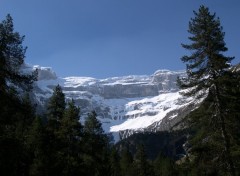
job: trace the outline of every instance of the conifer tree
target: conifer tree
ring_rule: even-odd
[[[111,175],[112,176],[121,176],[120,163],[119,164],[120,159],[119,155],[116,149],[114,147],[111,152],[110,159]]]
[[[186,63],[187,68],[187,78],[184,78],[179,81],[181,88],[190,88],[185,95],[189,95],[189,96],[206,94],[208,90],[208,96],[212,96],[211,112],[211,116],[207,119],[209,123],[213,123],[215,127],[215,131],[221,135],[222,139],[222,144],[224,148],[223,152],[226,158],[225,160],[226,167],[229,168],[229,172],[231,175],[235,175],[235,171],[233,161],[230,152],[230,137],[228,132],[226,128],[226,110],[223,105],[223,97],[221,96],[222,88],[221,81],[225,76],[229,69],[231,60],[234,58],[232,57],[227,57],[222,54],[227,51],[227,47],[225,46],[224,37],[225,33],[222,31],[222,27],[220,24],[220,19],[216,17],[215,13],[213,14],[210,13],[208,8],[201,5],[198,12],[194,11],[195,18],[192,18],[189,23],[189,28],[188,32],[192,35],[188,39],[193,43],[189,44],[182,44],[183,48],[191,51],[191,56],[184,56],[181,58],[184,63]],[[221,154],[219,152],[218,156],[219,158]]]
[[[136,175],[133,163],[133,157],[128,148],[126,146],[126,149],[125,147],[121,153],[120,164],[121,172],[122,176],[132,176]]]
[[[24,141],[25,141],[35,117],[35,108],[34,108],[30,99],[30,95],[27,93],[21,98],[19,106],[19,110],[16,109],[18,113],[17,112],[15,116],[16,126],[16,131],[17,137]]]
[[[52,123],[56,125],[63,116],[66,105],[65,98],[65,96],[60,85],[57,85],[54,90],[53,94],[50,99],[47,108],[48,114],[48,119],[49,123]]]
[[[29,101],[22,96],[23,92],[26,92],[30,90],[33,82],[36,78],[36,72],[28,74],[21,72],[21,68],[24,63],[26,48],[22,45],[24,38],[19,33],[14,31],[13,18],[9,15],[7,15],[5,20],[0,23],[0,175],[23,175],[27,173],[27,162],[26,139],[28,128],[32,122],[34,114],[32,110],[33,109]]]
[[[57,133],[57,137],[60,138],[61,148],[59,153],[61,154],[61,159],[63,162],[63,175],[77,175],[81,174],[82,154],[81,140],[82,136],[82,126],[79,120],[80,120],[79,116],[80,110],[79,108],[75,106],[74,102],[73,100],[68,103],[67,107],[64,112],[63,117],[60,121],[60,127]]]
[[[0,24],[0,98],[0,118],[2,134],[6,132],[8,135],[13,132],[15,133],[17,128],[21,125],[28,126],[25,122],[30,120],[26,118],[33,115],[32,110],[31,103],[28,97],[24,97],[19,95],[19,93],[27,92],[32,88],[32,84],[36,79],[36,72],[29,74],[25,74],[21,72],[21,68],[24,63],[26,48],[22,44],[25,36],[20,36],[19,33],[14,31],[13,18],[8,14],[5,19]],[[24,128],[21,128],[21,133],[22,133]],[[22,118],[23,116],[28,116]]]
[[[23,65],[25,56],[26,49],[27,48],[22,45],[24,38],[24,36],[20,36],[20,34],[19,33],[14,31],[14,28],[13,21],[12,17],[8,14],[5,20],[4,19],[0,25],[0,93],[7,92],[13,88],[23,89],[22,90],[22,91],[29,90],[27,89],[31,88],[33,82],[36,78],[36,73],[32,74],[22,74],[20,71],[21,66]]]
[[[153,175],[150,164],[148,163],[146,154],[145,149],[143,145],[139,145],[137,148],[137,150],[134,161],[136,167],[137,175],[142,176],[149,176]]]
[[[40,117],[36,117],[34,120],[34,121],[29,132],[28,141],[28,148],[31,154],[31,160],[29,170],[29,175],[36,176],[46,175],[47,173],[46,169],[47,167],[47,159],[45,147],[46,147],[46,138],[45,129],[41,118]]]
[[[186,49],[191,51],[192,54],[189,56],[184,56],[180,59],[186,64],[187,78],[183,79],[181,83],[181,88],[192,88],[189,93],[192,94],[199,92],[200,90],[204,90],[209,88],[216,89],[215,86],[217,80],[222,77],[226,70],[226,69],[230,67],[230,62],[234,57],[225,57],[222,53],[228,50],[225,45],[224,38],[225,33],[222,32],[222,28],[220,24],[220,19],[216,17],[215,13],[211,15],[208,8],[201,5],[198,12],[194,11],[195,18],[192,18],[189,24],[189,28],[188,32],[192,35],[188,39],[193,43],[189,44],[182,44],[182,47]]]
[[[47,147],[46,145],[47,150],[48,162],[49,162],[48,167],[49,175],[59,175],[62,173],[63,167],[63,163],[59,154],[59,153],[61,149],[61,141],[57,134],[60,127],[60,121],[63,117],[65,109],[66,104],[65,101],[65,96],[63,92],[62,93],[62,88],[58,85],[57,85],[54,90],[53,94],[50,98],[49,102],[47,106],[47,122],[46,126],[47,136]]]
[[[165,156],[161,153],[160,153],[156,159],[154,161],[154,167],[155,175],[158,176],[164,176],[177,175],[175,171],[174,165],[174,161],[171,159]]]
[[[108,137],[104,132],[102,128],[101,122],[97,119],[97,115],[94,111],[90,113],[86,119],[85,124],[83,128],[83,138],[84,144],[83,148],[84,152],[84,156],[83,158],[85,166],[85,175],[103,175],[110,174],[109,164],[109,142]]]

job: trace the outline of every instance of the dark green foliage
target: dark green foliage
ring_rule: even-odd
[[[198,12],[194,11],[195,18],[190,19],[188,32],[192,35],[188,38],[193,43],[189,44],[182,44],[183,48],[191,51],[191,56],[184,56],[181,58],[184,63],[186,63],[187,78],[182,80],[181,87],[184,88],[193,88],[190,93],[197,93],[198,91],[206,89],[212,87],[217,79],[223,75],[225,70],[230,67],[230,62],[234,57],[227,57],[223,55],[223,52],[227,51],[224,40],[224,32],[222,32],[222,27],[221,27],[219,18],[216,18],[215,14],[210,14],[209,9],[201,5]]]
[[[16,137],[23,139],[21,140],[26,140],[26,137],[30,127],[33,122],[33,121],[35,117],[35,109],[32,105],[29,94],[25,94],[20,100],[19,109],[20,112],[16,113],[15,118],[16,118],[15,120],[17,123],[16,128],[16,132],[18,136]]]
[[[236,175],[240,175],[240,137],[239,139],[240,133],[239,129],[240,127],[240,110],[239,112],[240,106],[240,73],[238,72],[234,72],[234,75],[230,74],[231,78],[232,79],[227,78],[226,84],[229,94],[228,98],[224,100],[226,102],[225,107],[225,108],[231,119],[227,119],[226,124],[229,131],[230,136],[231,150],[231,155],[232,155],[236,170]]]
[[[168,132],[146,133],[141,133],[135,134],[121,141],[115,145],[120,152],[121,160],[120,158],[120,163],[122,175],[136,175],[141,169],[140,165],[139,158],[143,158],[141,159],[149,167],[145,168],[142,163],[142,168],[147,170],[147,174],[154,175],[158,175],[163,173],[167,175],[172,175],[174,176],[180,174],[179,170],[175,163],[175,161],[179,159],[184,156],[185,152],[182,146],[186,141],[186,131],[176,131],[174,132]],[[144,149],[140,146],[139,148],[139,143],[145,145]],[[133,160],[132,154],[135,156]]]
[[[116,149],[114,148],[113,147],[111,153],[110,158],[110,162],[111,172],[111,176],[121,176],[120,163],[120,157]]]
[[[176,166],[173,159],[170,158],[165,156],[160,152],[160,153],[156,159],[155,158],[154,165],[154,172],[156,176],[173,176],[177,175]]]
[[[24,35],[22,38],[19,33],[14,31],[13,21],[11,16],[8,13],[5,20],[4,19],[0,25],[0,91],[1,95],[4,92],[8,92],[12,89],[18,88],[16,89],[23,91],[29,90],[30,87],[31,89],[32,84],[36,77],[36,73],[34,73],[30,75],[26,74],[22,74],[19,70],[24,62],[26,47],[22,47],[22,43],[24,39]]]
[[[175,159],[177,155],[181,154],[185,154],[185,152],[182,146],[186,141],[186,131],[182,130],[184,131],[161,132],[157,132],[153,133],[148,132],[135,134],[117,143],[116,146],[119,150],[126,148],[128,148],[132,153],[134,156],[136,153],[138,144],[142,144],[145,146],[147,158],[153,160],[157,157],[159,152],[161,151],[164,155],[173,159]]]
[[[197,109],[189,114],[188,120],[191,127],[189,130],[190,137],[188,139],[188,145],[189,147],[187,152],[189,156],[184,160],[181,163],[180,169],[183,173],[193,175],[221,175],[220,172],[222,166],[221,157],[219,154],[223,151],[222,139],[218,132],[214,129],[214,123],[209,123],[209,116],[212,112],[209,103],[212,103],[209,96],[202,105]],[[208,100],[211,102],[207,103]]]
[[[60,140],[61,147],[60,152],[59,152],[62,158],[61,159],[63,162],[63,171],[62,175],[77,175],[81,174],[81,164],[82,164],[81,160],[82,150],[81,146],[82,130],[82,126],[79,121],[79,116],[80,110],[79,108],[75,106],[74,102],[73,100],[68,103],[67,109],[66,107],[63,117],[60,121],[60,127],[57,133],[57,136]]]
[[[192,126],[195,124],[196,134],[192,141],[192,148],[191,152],[196,157],[192,160],[197,163],[196,165],[199,169],[199,175],[210,175],[214,174],[223,175],[229,174],[235,176],[236,160],[233,160],[233,157],[231,153],[231,147],[237,143],[232,140],[232,136],[236,136],[236,132],[231,131],[232,125],[239,121],[234,117],[239,116],[235,112],[237,109],[231,105],[236,106],[236,101],[231,94],[234,94],[240,90],[233,91],[233,87],[229,86],[235,83],[239,84],[239,80],[235,78],[236,74],[230,71],[230,63],[233,57],[227,57],[222,54],[227,50],[224,40],[224,33],[220,24],[220,20],[215,15],[210,13],[208,8],[200,5],[199,12],[194,12],[195,18],[190,19],[188,32],[192,35],[188,39],[193,43],[189,44],[181,44],[184,48],[191,51],[191,56],[182,56],[182,61],[186,63],[187,69],[187,78],[178,79],[178,83],[181,88],[189,88],[185,95],[198,97],[206,94],[207,97],[202,105],[191,117]],[[236,126],[240,127],[238,122]]]
[[[151,167],[151,166],[147,160],[147,158],[144,146],[142,145],[138,145],[136,154],[134,160],[134,164],[136,171],[135,175],[136,174],[140,176],[151,176],[153,175],[153,171]]]
[[[48,119],[49,123],[54,125],[56,128],[59,121],[63,116],[66,104],[65,101],[65,96],[62,91],[62,89],[60,85],[57,85],[54,90],[53,94],[50,99],[47,107],[48,113]]]
[[[22,99],[24,100],[19,99],[19,97],[14,94],[5,93],[2,94],[0,101],[0,109],[1,107],[0,114],[0,174],[4,176],[4,173],[8,173],[10,175],[17,175],[20,173],[25,173],[27,169],[28,158],[28,154],[26,140],[28,135],[29,129],[32,123],[34,116],[34,110],[27,98]]]
[[[105,134],[103,130],[100,122],[97,118],[96,112],[92,111],[94,112],[90,113],[86,119],[83,129],[84,136],[83,137],[84,145],[83,143],[84,154],[84,158],[83,156],[85,171],[84,169],[85,175],[106,175],[108,172],[110,175],[109,171],[110,169],[107,163],[108,163],[109,153],[108,153],[110,148],[108,136]]]
[[[63,161],[62,157],[60,153],[61,149],[61,140],[58,136],[58,132],[60,128],[60,121],[63,117],[65,109],[66,104],[65,103],[65,96],[62,91],[62,88],[58,85],[57,85],[54,90],[53,94],[50,98],[47,108],[47,119],[46,130],[47,134],[46,138],[47,142],[46,151],[48,159],[48,170],[50,175],[54,175],[61,174],[62,172],[63,165]]]
[[[32,84],[36,77],[36,73],[30,74],[24,74],[19,71],[24,62],[26,48],[22,46],[22,44],[24,37],[21,37],[19,33],[14,31],[13,21],[10,15],[7,15],[6,19],[0,23],[0,175],[25,175],[28,171],[28,163],[29,161],[26,140],[28,134],[29,128],[34,118],[34,109],[32,106],[28,96],[22,96],[24,92],[29,91],[32,86]]]
[[[21,135],[24,128],[23,124],[27,121],[28,125],[31,120],[27,118],[33,115],[32,110],[33,109],[29,100],[27,96],[23,98],[19,96],[19,92],[23,93],[29,90],[32,86],[32,84],[36,77],[36,74],[34,73],[30,75],[21,73],[20,69],[23,64],[25,56],[25,52],[26,48],[22,46],[22,44],[24,37],[21,37],[19,33],[14,31],[13,21],[10,15],[7,15],[6,20],[3,20],[0,24],[0,98],[0,103],[1,107],[0,116],[0,120],[3,132],[6,130],[11,130],[5,132],[16,132],[17,128],[21,128],[20,131]]]
[[[29,132],[29,135],[27,140],[28,142],[28,149],[31,154],[31,160],[29,170],[29,174],[35,176],[46,175],[47,173],[46,169],[47,167],[47,163],[46,148],[45,150],[46,144],[46,132],[41,118],[40,117],[36,117]]]
[[[210,93],[208,97],[200,107],[189,115],[190,119],[189,120],[193,136],[188,140],[192,146],[190,152],[194,161],[194,167],[199,169],[198,173],[207,174],[213,173],[217,173],[219,175],[225,175],[229,172],[228,168],[228,164],[225,151],[225,147],[223,141],[222,134],[220,130],[221,126],[221,121],[217,121],[212,115],[212,106],[213,98]],[[225,126],[228,133],[228,138],[231,145],[229,149],[235,165],[236,171],[239,170],[238,164],[240,160],[239,153],[238,154],[240,144],[239,139],[240,134],[238,130],[240,126],[239,119],[239,113],[235,110],[239,109],[236,97],[234,99],[230,96],[226,96],[223,101],[224,107],[227,111],[225,121]],[[229,85],[228,81],[221,85],[224,87],[225,83]],[[231,93],[229,89],[228,94]],[[221,97],[223,98],[224,93]]]
[[[133,162],[133,157],[132,155],[126,146],[125,146],[123,150],[121,152],[120,165],[121,171],[121,175],[124,176],[134,176],[135,174],[135,170]]]

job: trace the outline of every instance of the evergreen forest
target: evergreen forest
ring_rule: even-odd
[[[60,85],[55,87],[44,112],[40,114],[36,112],[36,106],[31,97],[31,92],[34,83],[37,79],[37,70],[31,73],[21,73],[21,66],[23,65],[27,48],[23,44],[25,37],[15,31],[12,17],[8,15],[0,24],[0,176],[58,176],[62,175],[71,176],[180,176],[240,176],[240,71],[240,65],[230,65],[234,57],[224,55],[228,49],[224,40],[224,33],[219,18],[205,6],[200,6],[198,11],[194,11],[194,17],[190,19],[188,31],[189,35],[188,39],[189,43],[181,45],[189,55],[182,56],[181,60],[186,66],[186,77],[178,78],[177,82],[184,95],[194,97],[197,101],[204,97],[206,97],[198,108],[194,110],[183,119],[184,127],[178,130],[172,130],[167,132],[145,133],[135,134],[115,144],[112,140],[112,135],[105,133],[95,111],[89,113],[83,125],[80,114],[82,108],[76,106],[74,100],[67,100]]]

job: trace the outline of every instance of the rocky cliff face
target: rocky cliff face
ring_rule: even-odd
[[[185,73],[181,71],[176,72],[167,70],[160,70],[149,76],[134,76],[116,77],[104,79],[98,79],[86,77],[74,77],[58,78],[55,73],[51,68],[37,66],[33,67],[28,67],[28,69],[38,69],[39,75],[38,80],[35,85],[34,90],[35,98],[38,103],[40,110],[44,106],[51,95],[53,89],[57,84],[61,85],[65,94],[67,99],[74,99],[76,103],[81,109],[81,114],[83,122],[87,113],[93,110],[96,111],[105,131],[113,133],[116,140],[120,138],[124,138],[134,133],[142,131],[157,131],[168,130],[171,128],[196,106],[202,101],[200,99],[197,103],[194,99],[184,97],[180,94],[176,84],[176,80],[178,76],[182,77]]]

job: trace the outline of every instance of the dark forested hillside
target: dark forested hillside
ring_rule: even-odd
[[[176,159],[186,154],[183,145],[186,141],[187,139],[186,135],[186,131],[174,131],[170,132],[142,133],[135,134],[117,143],[116,146],[119,151],[123,150],[124,148],[128,148],[130,152],[134,155],[136,153],[138,145],[144,145],[147,157],[147,158],[153,160],[157,158],[157,157],[160,153],[170,158],[175,159]]]

